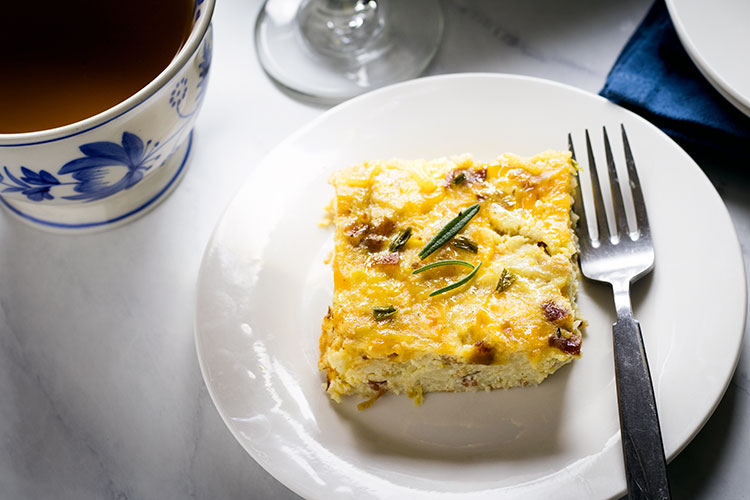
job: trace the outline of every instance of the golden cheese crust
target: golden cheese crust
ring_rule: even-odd
[[[527,159],[507,154],[488,164],[476,164],[470,156],[424,161],[375,161],[345,168],[330,177],[336,193],[332,208],[335,231],[333,304],[324,320],[320,342],[320,369],[326,372],[328,394],[336,400],[349,393],[371,398],[387,391],[404,392],[420,400],[422,392],[478,390],[538,383],[561,366],[580,355],[581,320],[574,302],[577,284],[576,243],[571,212],[575,168],[568,152],[546,152]],[[420,259],[420,251],[444,226],[476,203],[480,208],[459,233],[429,256]],[[460,260],[469,264],[440,266],[415,274],[414,269],[443,260]],[[452,290],[432,296],[435,291],[465,278],[481,262],[472,279]]]

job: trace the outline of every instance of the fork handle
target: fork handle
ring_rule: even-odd
[[[669,500],[670,492],[662,439],[651,378],[640,326],[631,314],[618,314],[617,322],[613,326],[613,335],[615,362],[615,375],[617,386],[622,443],[623,448],[628,492],[630,500],[643,499]]]

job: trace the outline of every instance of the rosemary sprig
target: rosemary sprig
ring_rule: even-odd
[[[480,261],[469,274],[468,273],[465,277],[458,281],[449,285],[434,291],[430,293],[430,297],[432,297],[449,291],[459,287],[469,282],[474,276],[482,265],[482,262]]]
[[[457,234],[473,217],[480,210],[480,204],[477,203],[460,212],[457,216],[450,221],[431,239],[419,253],[419,257],[423,260],[441,247]]]
[[[474,269],[474,267],[471,263],[461,260],[444,260],[442,261],[437,261],[426,265],[414,270],[412,274],[418,274],[432,268],[451,265],[460,265]]]
[[[452,242],[452,246],[459,249],[463,250],[468,251],[475,254],[478,253],[478,245],[474,242],[468,238],[461,236],[457,236]]]
[[[397,308],[391,305],[386,306],[377,306],[373,308],[373,315],[376,320],[381,320],[387,318],[396,314]]]
[[[413,228],[409,227],[404,230],[400,231],[399,233],[390,244],[389,249],[390,252],[397,252],[401,250],[405,245],[412,235],[412,229]]]

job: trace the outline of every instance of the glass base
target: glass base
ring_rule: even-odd
[[[336,15],[331,15],[330,0],[268,0],[259,14],[255,28],[256,51],[263,68],[273,80],[287,90],[313,101],[329,104],[340,102],[373,89],[419,76],[425,70],[438,49],[443,31],[443,15],[440,0],[386,0],[349,2],[349,17],[342,19],[343,9]]]

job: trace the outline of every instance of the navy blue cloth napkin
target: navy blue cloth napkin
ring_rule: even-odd
[[[690,59],[680,42],[663,1],[657,0],[625,46],[608,76],[600,95],[637,113],[650,121],[692,152],[718,152],[727,157],[745,158],[750,144],[750,118],[735,108],[712,87]],[[736,64],[746,64],[745,60]]]

